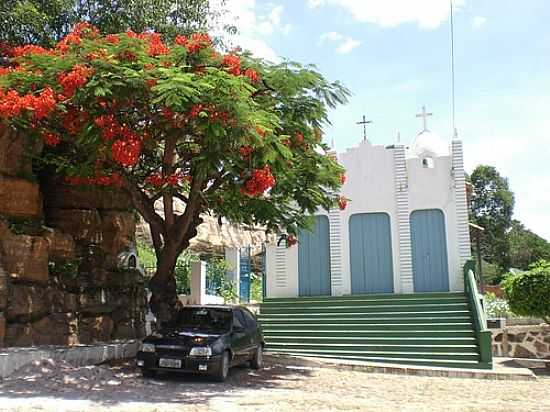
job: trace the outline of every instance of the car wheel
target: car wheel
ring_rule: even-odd
[[[145,378],[155,378],[157,375],[157,371],[148,369],[142,369],[142,376]]]
[[[251,361],[251,367],[254,369],[261,369],[263,366],[263,348],[261,344],[257,346],[257,348],[255,353]]]
[[[229,352],[225,351],[222,356],[217,372],[213,375],[214,379],[219,382],[224,382],[228,375],[229,371],[230,361],[229,356]]]

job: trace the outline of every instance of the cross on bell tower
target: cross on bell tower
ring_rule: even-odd
[[[364,114],[362,117],[362,121],[355,123],[358,125],[363,125],[363,141],[366,141],[367,139],[366,129],[366,125],[372,123],[372,121],[370,120],[366,120],[366,116]]]
[[[423,131],[428,131],[427,124],[427,117],[432,116],[433,116],[433,113],[428,113],[425,106],[422,106],[422,113],[416,114],[417,119],[418,118],[422,117],[423,119]]]

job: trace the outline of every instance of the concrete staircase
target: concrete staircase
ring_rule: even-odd
[[[417,293],[413,294],[381,294],[334,297],[323,296],[319,297],[279,298],[266,299],[261,306],[259,319],[262,325],[266,342],[266,351],[296,355],[420,365],[463,368],[492,368],[491,361],[482,360],[478,335],[470,301],[465,293]]]

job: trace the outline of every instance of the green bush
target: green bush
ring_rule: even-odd
[[[528,271],[507,276],[503,282],[503,286],[506,293],[511,310],[518,315],[542,318],[546,323],[550,324],[550,262],[546,261],[540,261],[530,267]]]
[[[486,313],[489,318],[510,318],[515,316],[510,310],[508,303],[505,299],[498,298],[494,293],[490,292],[484,294],[484,308]]]

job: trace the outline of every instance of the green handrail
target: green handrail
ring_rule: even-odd
[[[468,260],[464,266],[464,289],[469,301],[471,309],[473,313],[474,321],[474,329],[479,342],[480,354],[480,361],[486,363],[492,364],[492,335],[490,330],[488,330],[486,318],[482,303],[482,296],[478,291],[475,275],[475,262],[472,260]]]

